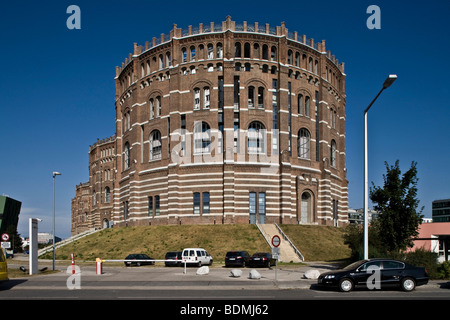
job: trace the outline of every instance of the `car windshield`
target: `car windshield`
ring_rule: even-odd
[[[268,254],[264,253],[256,253],[252,256],[255,257],[264,257]]]
[[[342,269],[347,270],[351,270],[356,268],[367,261],[368,260],[361,260],[357,261],[349,265]]]
[[[229,257],[235,257],[241,254],[239,253],[241,252],[234,251],[232,252],[227,252],[226,256]]]

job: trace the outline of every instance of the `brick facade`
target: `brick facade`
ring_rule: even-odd
[[[116,71],[116,135],[90,146],[90,181],[77,187],[76,197],[72,202],[72,234],[80,233],[83,228],[135,225],[239,223],[310,223],[328,225],[341,225],[347,223],[348,198],[345,159],[345,68],[325,48],[325,42],[316,43],[288,30],[283,23],[275,28],[268,25],[238,24],[228,18],[220,24],[201,25],[183,30],[174,25],[170,33],[142,46],[134,44],[134,51]],[[82,200],[82,191],[89,190],[89,199]],[[110,198],[106,203],[105,188],[110,189]],[[81,208],[83,201],[89,203]]]

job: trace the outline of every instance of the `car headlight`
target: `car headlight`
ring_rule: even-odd
[[[326,274],[325,279],[331,279],[335,278],[335,275],[327,275]]]

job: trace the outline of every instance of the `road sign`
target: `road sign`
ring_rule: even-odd
[[[11,242],[8,242],[4,241],[6,242],[1,242],[1,248],[6,249],[10,249],[11,247]]]
[[[4,241],[8,241],[9,239],[9,235],[7,233],[3,233],[1,237],[2,240]]]
[[[281,241],[280,237],[278,235],[274,235],[272,238],[272,244],[274,247],[278,247],[280,245]]]
[[[272,257],[275,259],[279,259],[280,255],[280,248],[278,247],[273,247],[272,250]]]

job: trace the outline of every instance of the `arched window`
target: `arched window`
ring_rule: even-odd
[[[210,107],[210,88],[208,87],[204,87],[203,90],[204,101],[202,102],[204,103],[203,106],[204,109],[209,109]]]
[[[105,187],[105,203],[109,203],[110,201],[110,189],[109,187]]]
[[[194,127],[194,154],[209,154],[210,152],[211,134],[210,130],[210,126],[205,122],[197,122]]]
[[[162,69],[164,66],[164,61],[163,56],[161,53],[159,56],[159,69]]]
[[[254,46],[253,53],[253,57],[257,59],[260,59],[260,48],[258,43],[255,43]]]
[[[263,87],[258,87],[258,108],[264,108],[264,92],[265,88]]]
[[[187,62],[187,52],[186,48],[182,48],[182,60],[183,64],[185,62]]]
[[[223,58],[223,48],[221,43],[217,43],[216,48],[216,58],[221,59],[219,58]]]
[[[254,121],[249,125],[248,130],[248,153],[253,154],[261,154],[265,153],[265,143],[266,139],[265,138],[266,132],[265,128],[263,124],[257,121]]]
[[[170,52],[167,52],[166,55],[166,67],[170,67],[171,65],[171,56]]]
[[[335,168],[336,168],[337,164],[337,148],[335,140],[333,140],[331,141],[330,154],[330,165]]]
[[[154,104],[154,100],[153,98],[149,100],[150,115],[150,119],[153,119],[155,114]]]
[[[214,59],[214,49],[212,44],[210,42],[207,46],[207,59]]]
[[[276,61],[277,59],[277,55],[276,48],[277,47],[273,46],[271,48],[271,61]]]
[[[241,44],[240,42],[236,42],[235,45],[235,57],[241,57]]]
[[[249,86],[248,89],[248,106],[249,108],[253,108],[255,106],[254,101],[255,103],[254,99],[255,89],[253,86]]]
[[[308,117],[310,116],[310,98],[311,97],[307,96],[305,98],[305,110],[304,115]]]
[[[304,113],[304,98],[302,94],[298,94],[298,114],[301,115]]]
[[[293,63],[293,54],[292,50],[288,50],[288,64],[292,65]]]
[[[161,139],[161,135],[160,131],[156,130],[153,130],[150,135],[150,141],[149,139],[150,145],[150,149],[149,160],[157,160],[161,159],[161,145],[162,147]]]
[[[191,46],[190,49],[190,61],[195,61],[196,51],[195,46]]]
[[[267,60],[268,60],[268,47],[265,43],[262,48],[262,59]]]
[[[125,170],[130,168],[130,146],[128,142],[126,142],[124,148],[124,168]]]
[[[159,96],[157,97],[156,98],[156,102],[155,100],[156,104],[155,102],[156,106],[155,104],[156,117],[160,117],[161,115],[161,97]]]
[[[244,46],[244,58],[250,58],[250,43],[245,43]]]
[[[200,89],[198,88],[194,88],[194,110],[200,110]]]
[[[299,130],[298,137],[298,157],[302,159],[310,159],[311,141],[310,137],[310,133],[307,129],[303,128]]]

